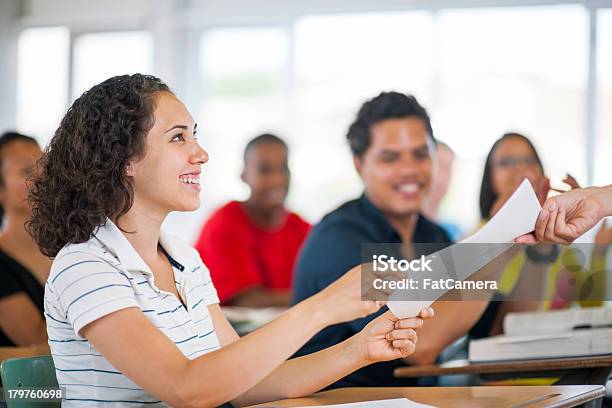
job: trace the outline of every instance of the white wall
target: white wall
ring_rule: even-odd
[[[16,21],[20,13],[19,0],[2,0],[0,3],[0,129],[12,128],[15,126],[16,112],[16,55],[17,49],[16,45],[17,33]]]
[[[194,113],[201,112],[202,94],[202,78],[199,69],[198,53],[200,37],[204,30],[215,27],[240,26],[276,26],[287,30],[289,36],[294,36],[295,24],[298,17],[305,15],[419,9],[432,10],[450,8],[513,6],[578,3],[593,7],[612,7],[612,0],[589,0],[581,1],[559,0],[439,0],[430,1],[418,0],[313,0],[309,1],[287,0],[109,0],[103,1],[81,0],[0,0],[0,126],[0,130],[13,126],[15,121],[16,43],[18,29],[27,27],[63,25],[70,29],[72,43],[82,33],[111,30],[149,30],[154,38],[154,73],[164,79]],[[291,49],[286,71],[290,71],[295,50]],[[577,109],[583,109],[582,103]],[[242,146],[236,146],[237,152]]]

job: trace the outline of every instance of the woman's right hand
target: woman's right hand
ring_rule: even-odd
[[[328,325],[350,321],[359,318],[365,317],[378,311],[385,303],[384,301],[367,300],[362,300],[362,286],[361,271],[362,265],[357,265],[347,272],[339,279],[314,296],[318,308],[327,314],[326,319]]]

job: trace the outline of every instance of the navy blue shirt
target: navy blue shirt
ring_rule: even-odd
[[[302,249],[296,265],[293,287],[294,293],[294,304],[317,293],[338,279],[351,268],[361,263],[361,245],[367,243],[401,243],[401,238],[389,223],[381,211],[372,204],[364,194],[360,198],[347,202],[324,217],[311,231]],[[330,388],[349,386],[397,386],[416,385],[416,379],[398,379],[393,376],[394,369],[405,364],[400,360],[371,364],[357,371],[334,384]],[[309,354],[342,342],[360,331],[366,324],[387,310],[386,307],[374,315],[346,323],[331,326],[321,331],[296,353],[296,356]],[[450,244],[451,240],[446,231],[423,216],[419,215],[413,239],[413,243],[441,243],[439,250]]]

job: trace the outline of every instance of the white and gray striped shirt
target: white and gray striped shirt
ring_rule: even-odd
[[[45,289],[45,312],[49,342],[59,384],[66,391],[63,406],[167,406],[137,385],[114,367],[79,332],[84,326],[115,311],[130,307],[138,307],[153,324],[174,342],[187,358],[193,359],[221,347],[207,306],[219,302],[208,271],[195,250],[178,239],[161,231],[160,243],[172,265],[177,289],[185,303],[185,307],[177,297],[156,287],[151,271],[120,230],[109,219],[104,226],[97,228],[90,240],[84,243],[67,245],[55,257]]]

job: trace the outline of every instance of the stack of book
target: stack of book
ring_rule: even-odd
[[[470,341],[469,349],[469,359],[473,362],[489,362],[511,360],[536,359],[590,356],[612,354],[612,309],[602,308],[579,309],[539,312],[508,313],[504,321],[504,335]]]

